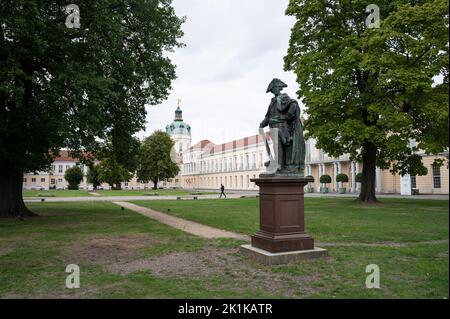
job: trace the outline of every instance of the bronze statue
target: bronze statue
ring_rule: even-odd
[[[303,129],[300,117],[300,108],[297,101],[291,98],[280,90],[288,86],[280,80],[276,78],[269,83],[266,93],[270,92],[275,95],[272,99],[264,120],[260,123],[260,130],[268,125],[271,132],[271,136],[274,144],[276,167],[273,173],[267,174],[261,174],[268,176],[304,176],[305,148],[305,143],[303,135]],[[267,168],[270,165],[270,161],[264,164]],[[272,159],[270,152],[268,156]],[[278,135],[278,139],[273,138]]]

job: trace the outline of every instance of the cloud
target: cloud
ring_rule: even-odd
[[[279,77],[290,86],[284,91],[294,98],[298,89],[294,75],[283,71],[283,58],[287,51],[291,27],[295,22],[293,18],[283,15],[289,0],[174,0],[173,4],[178,15],[188,17],[183,27],[185,35],[182,40],[187,46],[170,55],[177,67],[178,79],[174,80],[172,92],[168,99],[160,105],[148,107],[147,128],[140,136],[147,136],[157,129],[162,129],[173,121],[177,98],[181,98],[184,120],[191,125],[193,143],[203,139],[208,139],[216,143],[220,143],[250,135],[257,134],[259,123],[264,117],[271,96],[265,93],[268,83],[275,77]]]

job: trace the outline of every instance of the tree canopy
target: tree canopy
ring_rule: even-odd
[[[68,183],[68,189],[75,190],[77,190],[79,185],[83,179],[83,173],[79,166],[76,165],[67,169],[66,169],[64,177],[65,179]]]
[[[29,213],[22,201],[22,173],[46,169],[62,147],[84,154],[97,151],[100,142],[112,135],[115,144],[123,144],[145,125],[145,104],[155,105],[159,103],[168,96],[175,73],[175,67],[165,53],[183,45],[178,40],[182,35],[181,26],[185,19],[176,16],[170,0],[103,0],[99,1],[79,0],[80,28],[67,28],[65,6],[52,1],[32,0],[15,1],[11,0],[1,0],[0,5],[0,184],[2,191],[0,197],[0,216],[25,215]],[[66,6],[72,1],[62,1]]]
[[[121,182],[128,182],[134,175],[138,165],[138,154],[140,146],[140,143],[138,139],[132,136],[124,134],[110,134],[107,138],[99,147],[97,153],[100,163],[95,167],[98,174],[98,178],[101,183],[105,182],[115,189],[121,189]]]
[[[139,156],[139,164],[137,172],[138,180],[145,183],[152,181],[154,185],[155,190],[159,181],[175,177],[179,171],[179,166],[171,159],[171,151],[174,145],[174,143],[167,133],[161,131],[157,131],[142,141]]]
[[[92,184],[94,189],[98,189],[96,188],[101,185],[101,181],[99,175],[98,165],[91,164],[86,175],[88,183]]]
[[[366,7],[373,1],[351,0],[291,0],[286,13],[297,18],[292,30],[288,52],[285,58],[285,69],[294,71],[300,86],[298,94],[306,107],[307,118],[305,122],[308,137],[316,138],[318,146],[334,157],[349,153],[353,160],[363,161],[363,178],[360,201],[375,201],[375,166],[403,174],[424,175],[427,171],[416,151],[420,149],[429,154],[438,154],[448,148],[448,2],[444,0],[387,0],[377,1],[381,19],[379,28],[369,28],[365,27]],[[416,140],[418,145],[411,147],[410,140]]]
[[[118,163],[116,159],[112,157],[113,158],[104,158],[97,166],[96,164],[96,169],[98,173],[98,181],[101,183],[106,183],[110,185],[112,189],[121,190],[121,183],[129,181],[134,175],[122,165]]]

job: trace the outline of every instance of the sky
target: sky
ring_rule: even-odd
[[[293,72],[283,72],[283,58],[287,52],[291,29],[296,19],[284,15],[289,0],[174,0],[173,5],[178,16],[186,16],[187,20],[182,26],[185,35],[181,40],[187,47],[176,49],[175,53],[169,55],[177,68],[177,79],[173,81],[171,95],[160,105],[147,107],[147,119],[146,130],[137,134],[140,138],[148,136],[157,129],[165,130],[166,125],[172,123],[177,105],[177,98],[181,99],[181,106],[184,121],[191,126],[192,143],[207,139],[217,144],[257,134],[259,125],[267,110],[272,95],[265,93],[268,85],[274,77],[278,77],[289,86],[284,91],[295,99],[298,88]]]

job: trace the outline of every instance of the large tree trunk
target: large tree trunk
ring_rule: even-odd
[[[154,178],[154,185],[153,189],[156,190],[158,189],[158,178]]]
[[[373,143],[367,142],[363,146],[362,151],[363,167],[363,171],[362,173],[363,177],[360,194],[358,198],[361,202],[374,203],[378,201],[375,195],[375,189],[376,167],[376,147]]]
[[[22,189],[23,173],[8,162],[0,162],[0,218],[29,217],[38,216],[32,212],[25,206],[22,196]]]

